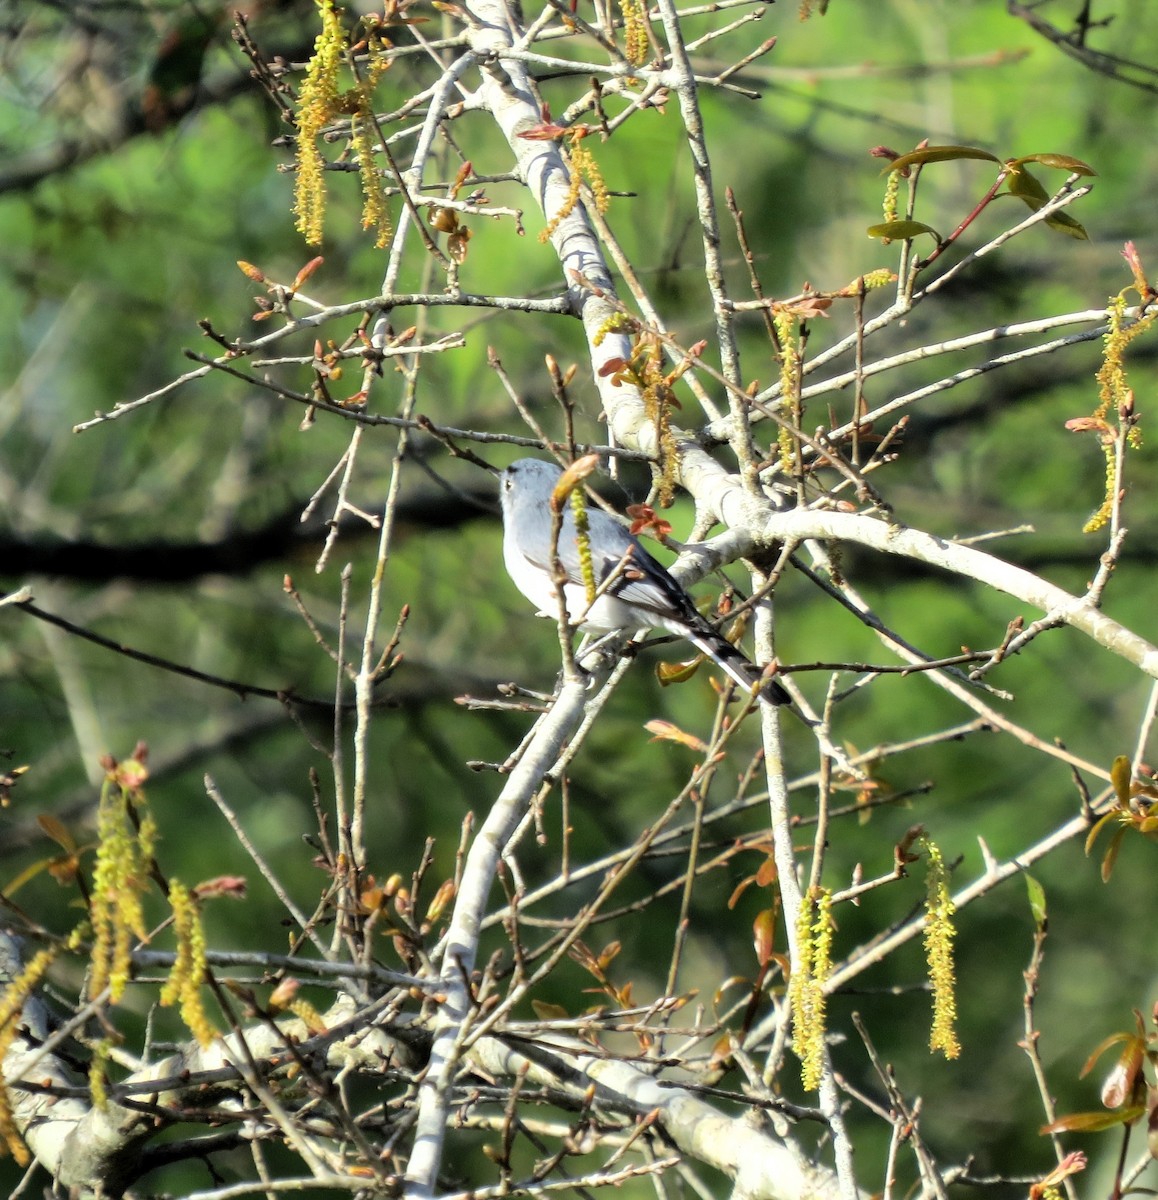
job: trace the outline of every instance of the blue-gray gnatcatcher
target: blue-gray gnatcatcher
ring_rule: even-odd
[[[662,628],[687,640],[711,659],[746,692],[760,684],[760,698],[777,705],[791,702],[787,693],[775,680],[764,680],[759,670],[698,613],[688,595],[668,572],[623,525],[596,508],[588,512],[588,536],[597,596],[589,606],[581,566],[574,516],[569,503],[565,505],[556,552],[566,578],[563,588],[569,620],[581,629],[598,632],[636,631],[645,628]],[[546,616],[558,618],[559,606],[551,563],[552,514],[549,501],[563,471],[553,463],[529,458],[516,461],[500,474],[500,492],[504,529],[504,564],[515,585]]]

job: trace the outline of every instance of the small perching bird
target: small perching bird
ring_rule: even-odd
[[[791,698],[778,682],[770,680],[698,613],[686,591],[622,524],[596,508],[587,513],[587,533],[595,598],[589,601],[574,513],[566,497],[555,497],[563,472],[556,464],[528,457],[517,461],[500,473],[500,495],[504,527],[504,563],[517,588],[538,607],[541,615],[558,618],[561,614],[552,561],[552,540],[556,510],[561,513],[556,555],[564,577],[563,589],[568,622],[583,630],[597,632],[632,632],[647,628],[661,628],[688,640],[748,693],[759,687],[759,698],[774,704],[788,704]]]

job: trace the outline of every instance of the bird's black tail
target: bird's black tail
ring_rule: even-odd
[[[703,629],[691,628],[684,635],[698,649],[710,658],[743,689],[749,693],[759,686],[758,698],[762,701],[778,705],[791,704],[791,698],[781,684],[774,679],[766,679],[758,668],[720,634],[706,625]]]

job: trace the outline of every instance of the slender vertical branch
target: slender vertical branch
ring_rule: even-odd
[[[793,972],[802,968],[802,950],[797,937],[797,923],[804,899],[797,874],[792,822],[783,757],[779,708],[762,703],[761,712],[773,849]],[[853,1167],[853,1147],[843,1117],[840,1097],[826,1042],[821,1048],[820,1105],[832,1131],[837,1177],[842,1200],[860,1200]],[[762,659],[770,660],[773,652],[771,606],[765,602],[756,608],[756,651]],[[765,581],[756,575],[753,581],[757,591]]]
[[[405,1200],[425,1200],[434,1195],[450,1103],[450,1093],[462,1038],[471,1015],[471,977],[476,959],[482,921],[503,849],[545,776],[583,717],[586,687],[581,680],[565,684],[550,711],[539,720],[534,737],[494,803],[467,854],[452,918],[446,937],[439,982],[445,997],[436,1019],[428,1065],[419,1092],[414,1142],[407,1175]]]
[[[729,385],[728,395],[731,418],[731,444],[737,456],[745,486],[754,491],[758,488],[755,450],[750,428],[746,401],[742,397],[742,377],[739,350],[734,331],[734,319],[724,275],[718,212],[713,190],[710,159],[698,99],[696,81],[683,39],[679,13],[673,0],[657,0],[668,44],[677,95],[691,153],[708,286],[711,294],[723,374]]]

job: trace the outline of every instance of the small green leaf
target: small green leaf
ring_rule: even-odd
[[[1113,836],[1102,861],[1101,870],[1101,877],[1103,882],[1108,882],[1112,875],[1126,830],[1125,826],[1119,826]]]
[[[1118,816],[1118,810],[1115,809],[1108,812],[1098,819],[1091,828],[1087,836],[1085,844],[1085,852],[1088,857],[1095,841],[1104,827],[1111,822],[1116,820]]]
[[[1061,233],[1079,240],[1089,240],[1088,233],[1080,223],[1066,213],[1060,211],[1050,215],[1045,220],[1045,224]]]
[[[1046,899],[1043,887],[1033,876],[1026,874],[1025,876],[1030,907],[1035,924],[1038,929],[1043,929],[1046,925],[1048,916],[1047,911]]]
[[[941,237],[937,231],[930,226],[919,221],[900,219],[871,226],[867,230],[868,236],[882,239],[887,242],[895,240],[910,239],[924,233],[931,235],[939,245],[942,241]]]
[[[1084,1064],[1079,1074],[1079,1078],[1085,1078],[1093,1069],[1101,1055],[1114,1046],[1129,1041],[1132,1035],[1125,1032],[1119,1031],[1104,1038],[1091,1052]]]
[[[1040,1134],[1064,1132],[1100,1132],[1120,1125],[1133,1123],[1146,1114],[1145,1106],[1137,1105],[1111,1112],[1100,1111],[1071,1114],[1039,1129]]]
[[[57,865],[71,861],[76,861],[73,855],[40,859],[26,868],[0,890],[0,895],[6,899],[10,898],[28,882],[43,871],[47,871],[52,875]]]
[[[999,159],[989,152],[976,147],[956,145],[928,146],[911,152],[891,161],[884,169],[882,174],[916,165],[922,165],[927,163],[967,159],[982,160],[1000,163]]]
[[[1086,163],[1072,156],[1048,153],[1025,156],[1007,161],[1007,165],[1014,167],[1026,162],[1034,162],[1047,167],[1065,170],[1071,173],[1086,176],[1096,176],[1097,172]]]
[[[1008,191],[1026,201],[1035,211],[1049,200],[1049,194],[1037,178],[1024,168],[1012,169],[1007,182]]]
[[[50,814],[40,814],[35,820],[43,832],[69,853],[76,851],[77,844],[68,830],[60,820]]]
[[[1113,760],[1110,777],[1113,788],[1119,804],[1123,808],[1128,807],[1131,797],[1132,764],[1130,758],[1124,755],[1119,755]]]
[[[1009,193],[1022,199],[1032,211],[1037,212],[1051,197],[1039,180],[1023,167],[1018,167],[1010,163],[1011,170],[1007,183]],[[1050,227],[1069,236],[1082,240],[1088,240],[1088,233],[1080,223],[1066,213],[1059,210],[1047,217],[1044,222]]]
[[[656,677],[661,685],[665,687],[675,684],[682,683],[693,677],[701,664],[705,660],[702,654],[688,661],[676,663],[668,662],[658,662],[655,668]]]
[[[767,966],[773,954],[775,938],[776,915],[773,909],[765,909],[758,914],[753,923],[753,942],[758,964],[762,967]]]

